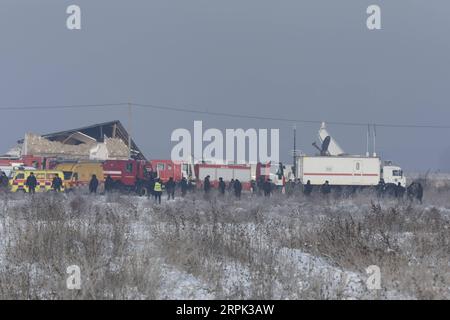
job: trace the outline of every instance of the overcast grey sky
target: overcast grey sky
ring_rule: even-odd
[[[450,125],[449,95],[450,89],[450,2],[445,0],[399,0],[393,1],[335,0],[96,0],[0,0],[0,106],[110,103],[128,101],[167,106],[189,107],[203,110],[329,121],[343,121]],[[292,124],[272,121],[226,118],[151,110],[134,110],[134,140],[149,158],[169,158],[174,143],[170,143],[170,133],[177,128],[193,129],[193,120],[202,120],[205,128],[280,128],[280,152],[283,160],[290,160],[289,152],[292,148]],[[450,170],[450,130],[378,128],[377,148],[383,158],[393,160],[408,170]],[[0,140],[0,153],[6,151],[26,132],[45,133],[117,119],[127,124],[127,111],[116,107],[108,109],[44,111],[1,111]],[[335,138],[348,153],[365,154],[366,128],[328,126]],[[298,145],[304,152],[315,153],[310,143],[316,139],[317,125],[298,124]],[[366,27],[366,8],[371,4],[379,4],[382,10],[382,31],[369,31]],[[66,7],[75,3],[82,8],[82,31],[69,31],[66,27]]]

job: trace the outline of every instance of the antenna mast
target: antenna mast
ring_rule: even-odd
[[[367,129],[366,147],[366,157],[369,157],[370,156],[369,147],[370,131],[370,124],[368,124]]]
[[[294,123],[293,130],[293,136],[294,134],[293,141],[293,170],[292,170],[294,178],[296,178],[296,164],[297,160],[296,149],[296,126]]]
[[[373,140],[373,157],[376,157],[377,156],[376,149],[376,126],[377,125],[373,124],[373,133],[374,131]]]

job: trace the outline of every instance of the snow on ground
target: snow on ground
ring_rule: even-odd
[[[315,256],[303,248],[288,247],[278,241],[287,235],[279,234],[272,238],[271,228],[280,228],[280,224],[300,223],[300,230],[313,231],[330,217],[343,216],[364,217],[371,209],[373,202],[381,204],[382,210],[398,206],[398,201],[390,199],[381,201],[364,195],[346,199],[330,199],[324,203],[315,199],[287,199],[282,194],[269,200],[245,194],[243,200],[237,202],[232,196],[210,202],[204,200],[201,193],[185,199],[178,198],[169,201],[163,197],[161,205],[155,204],[153,200],[144,197],[111,195],[64,195],[61,200],[72,215],[84,216],[83,210],[89,210],[106,219],[99,230],[110,236],[114,228],[108,223],[124,223],[123,236],[126,241],[130,241],[130,246],[123,253],[127,255],[150,256],[151,267],[156,269],[149,284],[155,283],[155,293],[151,297],[159,299],[181,299],[258,298],[271,290],[270,297],[276,299],[318,298],[323,299],[410,299],[421,298],[414,291],[402,290],[401,286],[385,288],[380,291],[367,290],[365,267],[355,271],[339,265],[334,257],[323,254]],[[27,225],[27,218],[11,212],[25,209],[31,204],[24,194],[0,198],[0,269],[5,270],[6,261],[11,261],[10,254],[18,238],[9,238],[11,230],[19,224]],[[198,249],[189,247],[189,241],[209,241],[214,223],[211,217],[211,210],[216,210],[227,217],[219,216],[221,249],[228,255],[222,258],[217,256],[205,257],[206,265],[196,266],[198,256],[194,250],[192,260],[182,258],[183,253],[169,246],[174,245],[187,245],[187,249]],[[425,199],[425,205],[415,205],[416,209],[430,215],[438,213],[449,222],[450,212],[446,204],[447,194],[440,191],[431,195],[430,199],[439,199],[435,204]],[[393,243],[408,256],[415,253],[411,246],[417,234],[411,231],[401,231],[391,234]],[[124,297],[148,299],[148,293],[141,288],[137,282],[125,288]],[[242,237],[242,245],[261,250],[261,253],[248,253],[252,257],[239,256],[238,248],[228,248],[236,241],[235,237]],[[32,263],[24,262],[22,268],[31,270],[33,277],[52,277],[45,273],[47,269],[36,261]],[[255,259],[263,259],[264,250],[276,252],[272,264],[266,268],[255,264]],[[123,272],[125,257],[118,256],[109,265],[109,270],[113,273]],[[448,277],[443,276],[442,280],[445,288],[438,284],[437,292],[444,297],[450,296]],[[51,288],[43,288],[37,297],[46,297],[54,294]],[[118,244],[110,243],[106,247],[107,252],[114,251]],[[443,257],[439,251],[434,258],[438,263]],[[204,248],[198,248],[199,253],[208,252],[207,242]],[[169,219],[170,215],[180,220],[176,223]],[[160,236],[167,236],[167,242],[161,242]],[[441,230],[448,230],[448,225],[444,222]],[[411,263],[424,263],[413,258]],[[166,230],[169,234],[154,234]],[[117,297],[112,292],[105,297]],[[423,233],[422,237],[435,235]],[[446,241],[445,234],[440,241]],[[181,256],[175,257],[169,251]]]
[[[174,267],[163,265],[161,277],[161,290],[158,298],[166,300],[181,300],[185,299],[192,300],[210,300],[215,298],[215,296],[208,284],[200,280],[187,272],[181,271]]]

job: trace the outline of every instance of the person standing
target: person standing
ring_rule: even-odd
[[[292,179],[289,179],[285,186],[285,191],[287,196],[292,196],[294,192],[294,181],[293,183]]]
[[[299,193],[303,191],[303,186],[300,179],[298,177],[296,180],[295,178],[294,186],[294,190],[295,194]]]
[[[251,180],[251,182],[250,182],[252,194],[255,194],[253,195],[257,194],[257,185],[255,180]]]
[[[399,182],[396,187],[395,190],[395,197],[399,199],[403,199],[405,191],[405,189],[401,184],[400,182]]]
[[[422,204],[423,194],[423,188],[421,183],[419,182],[413,182],[406,188],[407,196],[409,201],[412,202],[415,200],[416,200],[421,204]]]
[[[313,187],[312,186],[310,181],[309,179],[305,185],[304,184],[303,190],[303,194],[306,196],[310,196],[312,192]]]
[[[28,187],[30,195],[35,193],[35,189],[37,185],[37,181],[36,177],[35,177],[33,172],[31,172],[29,176],[27,177],[26,184],[27,188]]]
[[[107,176],[104,183],[105,191],[105,192],[109,192],[113,190],[114,182],[114,181],[110,175],[107,175]]]
[[[192,192],[196,192],[197,188],[196,190],[196,184],[195,186],[194,182],[192,178],[189,178],[187,185],[188,185],[187,191]]]
[[[237,197],[240,201],[242,189],[242,185],[240,181],[237,178],[234,182],[233,186],[236,198]]]
[[[386,190],[386,183],[385,185],[384,179],[381,178],[376,188],[377,193],[377,197],[379,198],[383,198]]]
[[[175,183],[173,179],[173,177],[170,177],[166,184],[166,190],[168,195],[168,199],[169,201],[172,196],[173,201],[174,200],[175,188]]]
[[[95,174],[93,174],[91,179],[89,183],[89,192],[92,193],[96,194],[97,192],[98,185],[99,183],[97,178]]]
[[[226,186],[225,182],[224,182],[222,177],[220,177],[219,180],[218,188],[219,190],[219,194],[222,196],[226,195],[225,194]]]
[[[148,180],[147,185],[147,198],[150,199],[150,197],[154,196],[155,176],[151,175]]]
[[[233,177],[229,183],[228,188],[228,192],[232,193],[230,192],[234,189],[233,185],[234,186],[235,179],[234,181]]]
[[[420,203],[421,204],[422,204],[423,198],[423,187],[421,183],[419,182],[417,183],[416,192],[416,198]]]
[[[209,175],[205,177],[203,185],[204,191],[206,196],[207,195],[208,195],[210,191],[211,188],[210,177]]]
[[[4,172],[0,170],[0,189],[2,189],[6,190],[8,187],[9,180],[5,173],[6,172]]]
[[[61,189],[63,185],[63,182],[61,178],[60,178],[58,174],[55,174],[55,177],[53,178],[51,188],[56,192],[61,192]]]
[[[270,196],[272,192],[272,188],[271,179],[266,179],[268,180],[264,181],[263,186],[264,196],[269,197],[270,197]]]
[[[155,180],[154,187],[154,196],[155,202],[159,201],[159,204],[161,204],[162,186],[160,179],[159,178]]]
[[[326,196],[328,196],[331,192],[331,186],[329,185],[329,181],[327,180],[321,187],[321,193]]]
[[[181,190],[182,196],[183,198],[186,194],[188,189],[188,182],[186,178],[184,177],[183,177],[180,183]]]
[[[263,189],[264,191],[264,178],[263,176],[259,176],[257,180],[257,192],[260,197],[262,194]]]

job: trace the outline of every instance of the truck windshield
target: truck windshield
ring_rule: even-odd
[[[25,178],[25,175],[22,173],[20,173],[15,176],[15,180],[20,180]]]
[[[70,180],[72,177],[72,171],[63,171],[64,176],[64,180]]]
[[[402,170],[393,170],[393,176],[397,176],[402,177],[403,175],[403,174]]]

